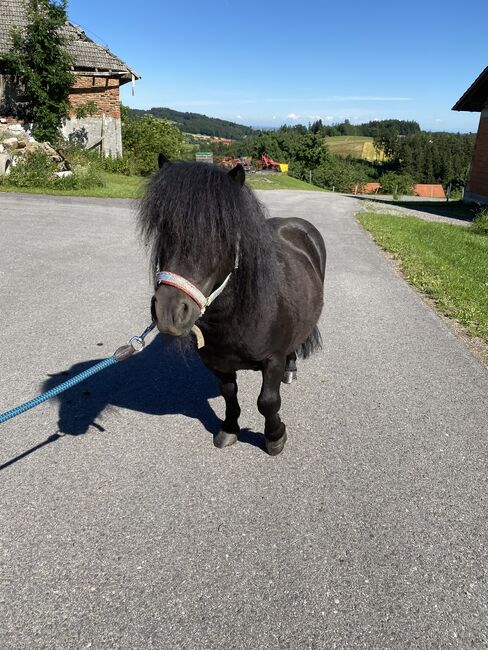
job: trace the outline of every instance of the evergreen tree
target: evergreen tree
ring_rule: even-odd
[[[53,142],[57,139],[62,120],[69,115],[68,94],[75,80],[71,70],[72,62],[65,49],[65,39],[62,33],[62,28],[67,19],[66,10],[68,0],[27,0],[26,7],[28,22],[24,29],[13,28],[12,33],[12,46],[10,52],[1,57],[8,74],[13,75],[21,87],[26,91],[27,103],[19,109],[18,117],[34,123],[33,133],[36,138]]]

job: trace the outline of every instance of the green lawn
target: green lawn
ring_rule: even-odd
[[[106,198],[138,198],[142,192],[147,179],[136,176],[128,176],[117,174],[103,173],[105,184],[103,187],[98,187],[90,189],[68,190],[61,190],[41,188],[24,188],[13,186],[6,184],[0,184],[0,191],[29,193],[68,196],[90,196]]]
[[[142,195],[147,179],[136,176],[126,176],[118,174],[103,173],[105,185],[101,187],[84,190],[60,190],[40,188],[21,188],[0,183],[0,191],[71,196],[90,196],[108,198],[138,198]],[[288,176],[287,174],[278,173],[265,175],[254,174],[247,176],[246,181],[249,186],[254,189],[295,189],[315,191],[324,191],[322,189]]]
[[[488,343],[488,236],[478,235],[465,228],[454,225],[428,222],[412,217],[401,217],[371,213],[362,213],[356,216],[360,223],[370,232],[377,243],[400,261],[403,272],[408,281],[434,300],[437,306],[442,313],[461,322],[470,333],[479,337]]]
[[[271,190],[290,189],[316,191],[325,191],[323,189],[287,175],[286,173],[275,173],[271,174],[248,174],[246,177],[246,184],[253,189],[258,189],[263,190],[267,189]]]

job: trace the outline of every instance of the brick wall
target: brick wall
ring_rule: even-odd
[[[488,100],[481,114],[471,166],[469,178],[469,192],[479,195],[488,196]]]
[[[88,76],[78,76],[74,86],[69,96],[69,100],[72,107],[71,116],[75,116],[77,107],[90,101],[94,102],[98,109],[96,116],[100,116],[104,114],[110,117],[120,118],[119,78]]]

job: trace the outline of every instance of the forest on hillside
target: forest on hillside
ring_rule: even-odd
[[[332,137],[335,136],[356,136],[379,137],[383,134],[388,134],[393,136],[404,135],[409,135],[421,132],[420,125],[415,121],[391,119],[387,120],[375,120],[360,124],[354,125],[347,119],[340,123],[328,125],[323,125],[321,118],[310,125],[310,130],[314,133],[324,136]]]
[[[182,112],[167,108],[161,107],[155,107],[148,110],[136,109],[126,109],[130,118],[137,119],[149,115],[173,122],[184,132],[192,134],[198,134],[237,140],[241,139],[255,132],[251,127],[244,126],[233,122],[207,116],[203,114],[188,112]]]

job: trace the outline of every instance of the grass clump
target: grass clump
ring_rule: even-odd
[[[45,152],[41,151],[34,151],[29,153],[24,158],[17,157],[16,164],[12,164],[8,175],[0,177],[0,183],[17,187],[39,187],[48,186],[53,182],[56,169],[56,165],[51,161]]]
[[[488,237],[481,237],[470,228],[447,224],[429,222],[413,217],[402,217],[373,213],[358,214],[358,220],[370,232],[377,243],[400,261],[403,273],[408,281],[434,300],[436,305],[443,314],[457,320],[465,326],[468,332],[488,342]]]
[[[471,231],[483,235],[488,235],[488,208],[485,208],[478,211],[474,219],[471,224]]]

